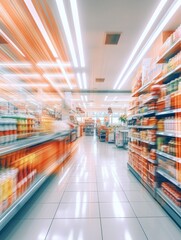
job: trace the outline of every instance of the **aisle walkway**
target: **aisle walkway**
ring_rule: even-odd
[[[23,209],[10,223],[0,235],[0,239],[5,240],[103,240],[181,240],[181,231],[166,213],[141,185],[127,169],[127,154],[126,150],[116,149],[115,145],[97,142],[96,137],[81,137],[78,150],[71,160],[66,164],[65,168],[60,171],[57,176],[51,177],[39,191],[28,203]]]

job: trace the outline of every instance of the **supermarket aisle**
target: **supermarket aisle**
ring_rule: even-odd
[[[94,137],[82,137],[80,141],[79,147],[76,153],[72,158],[56,176],[52,176],[45,184],[3,231],[0,235],[0,239],[7,240],[70,240],[123,240],[142,240],[146,239],[153,240],[180,240],[181,235],[181,231],[166,213],[141,185],[127,169],[127,153],[125,150],[117,149],[113,144],[101,143]]]

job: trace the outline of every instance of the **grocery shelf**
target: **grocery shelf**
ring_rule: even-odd
[[[127,119],[130,120],[137,117],[148,116],[150,116],[156,114],[156,111],[154,110],[150,111],[144,113],[140,113],[133,115],[132,116]]]
[[[164,171],[159,168],[157,169],[157,173],[158,173],[165,178],[174,184],[178,187],[181,188],[181,183],[180,183],[175,179],[168,174],[164,172]]]
[[[158,96],[152,96],[148,98],[143,102],[143,104],[138,107],[140,107],[144,106],[144,105],[153,101],[154,101],[158,100]]]
[[[156,134],[158,135],[165,136],[174,137],[181,138],[181,133],[179,134],[180,133],[170,132],[165,132],[157,131]]]
[[[128,125],[128,128],[135,128],[140,129],[138,128],[143,129],[157,129],[157,126],[156,125],[148,126],[144,126],[132,125]]]
[[[181,39],[179,39],[171,46],[170,47],[167,51],[162,54],[161,57],[158,58],[157,63],[164,63],[166,59],[170,58],[173,54],[180,50],[181,46]]]
[[[143,180],[138,172],[136,171],[135,170],[128,162],[127,164],[128,168],[133,174],[137,179],[148,191],[155,199],[155,190]]]
[[[74,151],[77,146],[76,144],[71,150],[71,151],[66,153],[61,157],[47,169],[41,174],[37,177],[33,184],[31,184],[27,190],[9,207],[6,211],[1,214],[0,219],[0,232],[3,228],[15,215],[24,205],[32,196],[38,189],[46,180],[50,175],[70,154]]]
[[[172,110],[174,109],[172,109],[160,112],[158,112],[157,111],[156,116],[168,115],[171,115],[175,113],[181,113],[181,108],[177,109]]]
[[[151,163],[156,164],[158,164],[157,160],[153,160],[145,156],[142,155],[140,156],[144,158]]]
[[[147,172],[153,175],[154,176],[156,176],[156,172],[149,171],[147,168]]]
[[[165,153],[161,151],[157,150],[157,154],[169,159],[170,159],[176,162],[181,163],[181,158],[178,158],[169,154]]]
[[[128,148],[128,149],[137,154],[139,155],[141,154],[133,149],[134,148],[128,147]]]
[[[131,110],[137,107],[140,107],[138,106],[133,106],[131,107],[127,110]]]
[[[181,214],[181,208],[180,208],[174,204],[174,203],[160,188],[156,188],[156,199],[160,204],[167,212],[179,226],[180,228],[181,226],[181,220],[180,222]]]
[[[154,189],[150,186],[144,181],[143,180],[138,172],[128,163],[127,164],[128,168],[137,179],[148,191],[152,196],[152,197],[156,199],[160,204],[167,212],[180,227],[181,227],[181,223],[180,219],[181,215],[181,209],[174,204],[161,190],[162,189],[157,188],[157,187]]]
[[[146,92],[144,91],[146,90],[153,84],[153,80],[151,81],[150,81],[144,85],[132,94],[132,97],[135,97],[140,93]]]
[[[130,136],[128,137],[134,140],[137,140],[142,142],[147,143],[151,145],[156,145],[156,142],[146,141],[148,140],[142,140],[142,139]]]
[[[172,74],[177,74],[181,73],[181,64],[174,69],[163,76],[156,81],[155,84],[161,83],[163,80],[163,82],[169,78]]]
[[[49,141],[60,138],[66,136],[70,134],[70,131],[61,131],[63,132],[52,134],[40,135],[29,138],[28,139],[18,140],[12,143],[5,145],[1,145],[0,150],[0,156],[14,152],[19,150],[22,149],[33,146]]]

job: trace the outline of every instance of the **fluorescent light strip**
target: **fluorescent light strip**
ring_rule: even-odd
[[[81,35],[80,24],[78,12],[77,4],[76,0],[70,0],[71,7],[72,13],[74,23],[75,33],[76,31],[76,36],[78,47],[80,59],[81,67],[85,67],[84,55],[83,50],[82,38]]]
[[[121,79],[129,66],[137,51],[141,45],[145,38],[148,33],[155,22],[160,13],[165,5],[167,1],[168,0],[161,0],[158,6],[152,16],[146,27],[138,41],[129,58],[120,75],[119,76],[119,77],[113,89],[116,89],[118,85],[119,84]]]
[[[87,84],[86,75],[87,74],[83,73],[82,74],[83,85],[84,89],[87,89]]]
[[[0,28],[0,34],[2,34],[5,39],[9,42],[10,42],[13,47],[24,57],[26,56],[22,53],[22,52],[12,41]]]
[[[42,76],[39,74],[5,74],[1,75],[4,77],[17,78],[19,77],[22,78],[20,77],[24,78],[22,77],[27,78],[39,78]]]
[[[46,42],[54,57],[57,58],[58,58],[58,56],[54,47],[45,29],[37,12],[31,0],[24,0],[25,3],[36,24],[38,27]]]
[[[45,68],[59,67],[59,64],[55,62],[40,62],[36,64],[38,67]],[[71,64],[68,62],[62,62],[62,65],[65,69],[65,67],[69,68],[67,67],[71,67]]]
[[[57,5],[59,13],[64,29],[64,30],[67,40],[69,47],[73,62],[74,66],[74,67],[78,67],[78,64],[76,56],[74,47],[72,38],[69,25],[64,5],[63,0],[56,0]]]
[[[19,83],[15,84],[14,83],[10,84],[12,83],[4,84],[6,83],[2,84],[4,83],[0,84],[0,87],[47,87],[50,85],[46,84],[23,84],[25,83],[21,84],[23,83],[17,84]]]
[[[106,96],[104,100],[105,101],[107,101],[108,96]]]
[[[64,68],[63,67],[63,66],[60,60],[58,59],[56,60],[59,65],[61,71],[64,77],[67,82],[68,85],[71,90],[72,88],[72,86],[66,73]]]
[[[22,68],[25,67],[30,67],[33,65],[31,63],[27,63],[15,62],[1,62],[0,65],[0,67],[17,67],[15,68],[22,67]]]
[[[85,103],[83,103],[84,108],[86,109],[87,108]]]
[[[57,89],[55,85],[52,81],[52,80],[47,77],[44,75],[43,75],[51,85],[58,93],[63,99],[64,97],[65,96],[61,93],[63,92],[61,92]]]
[[[45,74],[46,77],[55,78],[64,79],[65,78],[64,74]],[[74,74],[67,74],[66,73],[67,77],[72,78],[74,78]]]
[[[83,88],[81,78],[80,73],[77,73],[77,78],[80,90],[81,89]]]
[[[88,100],[87,96],[84,96],[86,103]]]
[[[120,84],[118,88],[119,90],[121,87],[125,82],[136,67],[139,63],[140,61],[148,50],[159,35],[163,29],[169,21],[170,20],[181,5],[181,1],[179,0],[177,0],[171,7],[168,11],[166,17],[164,19],[153,34],[148,42],[145,46],[136,60],[132,65],[128,72],[125,76],[121,83]]]

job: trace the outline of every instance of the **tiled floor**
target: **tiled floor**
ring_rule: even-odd
[[[5,240],[143,240],[147,239],[152,240],[181,240],[181,231],[178,227],[158,204],[127,169],[127,151],[118,149],[113,144],[101,143],[94,137],[81,137],[78,150],[72,158],[56,176],[52,176],[0,234],[0,239]]]

